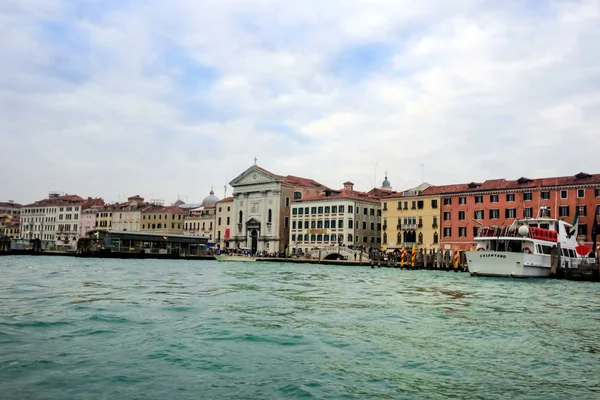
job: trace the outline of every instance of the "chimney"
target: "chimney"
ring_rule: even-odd
[[[49,198],[52,199],[57,198],[59,197],[59,193],[57,192],[50,192],[49,194]]]
[[[348,181],[343,184],[344,185],[344,189],[346,190],[353,191],[353,187],[354,185],[352,182]]]
[[[13,204],[14,202],[14,200],[8,200],[8,203]]]

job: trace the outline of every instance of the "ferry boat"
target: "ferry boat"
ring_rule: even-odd
[[[511,226],[483,227],[479,229],[479,234],[475,239],[477,244],[474,250],[467,252],[467,262],[471,275],[507,277],[550,277],[552,254],[560,249],[561,268],[576,268],[584,262],[584,257],[578,254],[576,250],[579,244],[576,239],[577,234],[572,225],[564,221],[550,218],[544,216],[546,210],[541,209],[539,217],[515,221]]]
[[[215,255],[216,260],[222,262],[255,262],[257,258],[253,257],[244,255],[234,255],[222,254],[220,255]]]

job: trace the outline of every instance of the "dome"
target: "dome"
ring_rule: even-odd
[[[211,189],[209,196],[206,197],[202,202],[202,207],[211,207],[216,205],[216,203],[220,200],[214,195],[214,191]]]
[[[387,176],[387,172],[386,171],[385,178],[385,179],[382,184],[382,189],[386,189],[391,190],[392,188]]]

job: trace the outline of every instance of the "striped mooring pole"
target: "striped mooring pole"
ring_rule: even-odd
[[[458,272],[459,260],[459,255],[458,248],[455,248],[454,253],[454,268],[455,272]]]

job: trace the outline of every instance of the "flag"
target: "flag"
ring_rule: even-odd
[[[570,236],[574,235],[577,235],[578,231],[579,210],[579,209],[580,208],[576,206],[576,212],[574,218],[574,220],[572,224],[572,228],[569,234]]]

